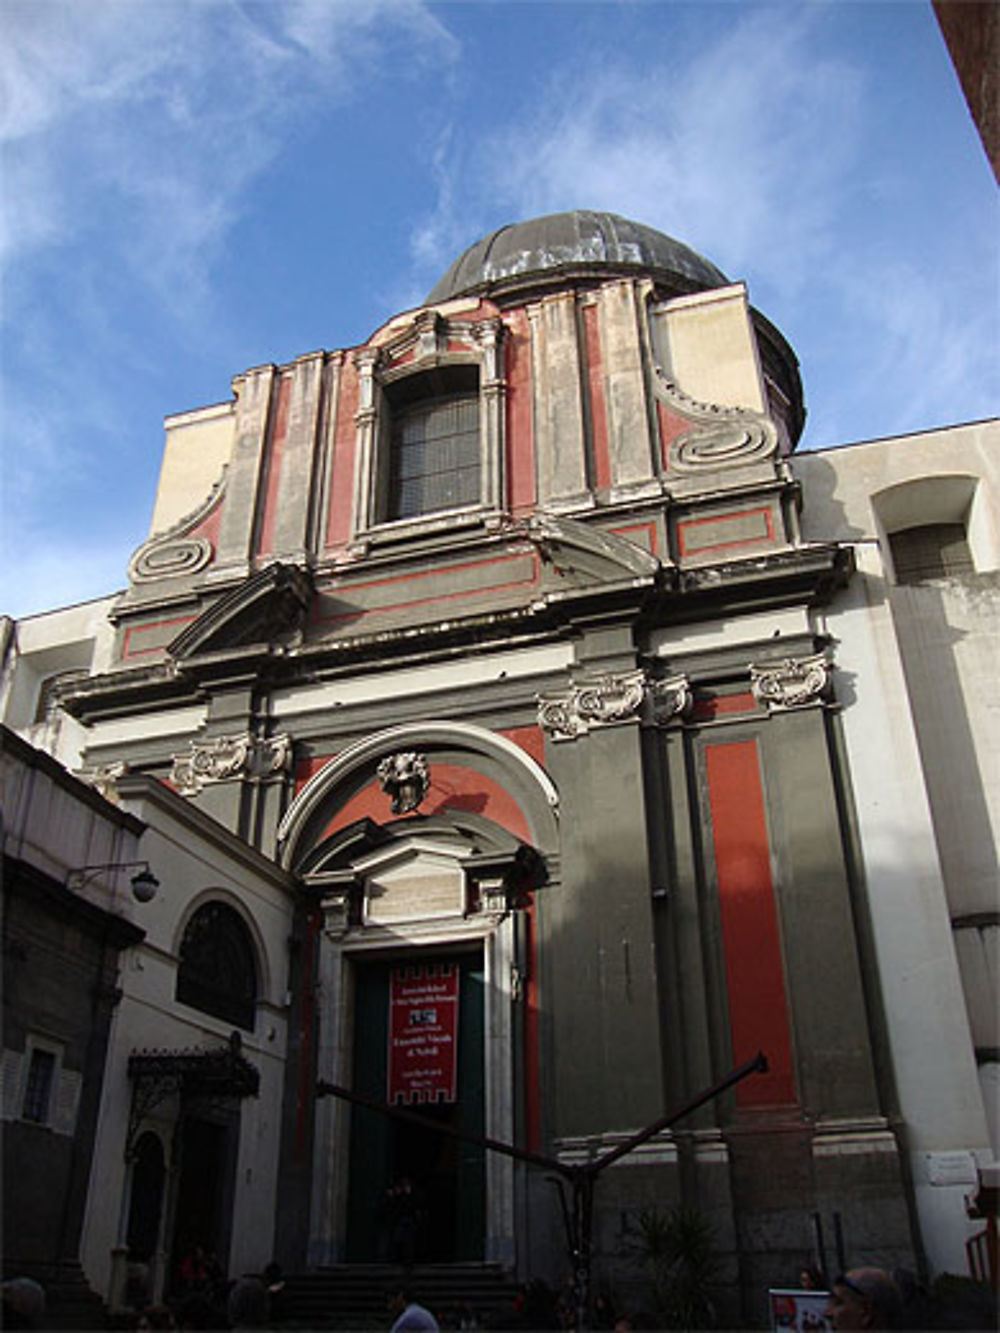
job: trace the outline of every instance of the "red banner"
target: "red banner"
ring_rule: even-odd
[[[459,968],[452,962],[394,968],[391,974],[387,1101],[392,1104],[439,1103],[455,1102],[457,1095],[457,1051],[459,996]]]

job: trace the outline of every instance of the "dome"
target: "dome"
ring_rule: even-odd
[[[425,300],[430,306],[460,295],[498,287],[504,290],[537,285],[548,275],[562,277],[604,270],[627,273],[637,270],[650,272],[664,283],[683,293],[726,286],[729,280],[714,265],[686,245],[650,227],[610,213],[581,210],[554,214],[501,227],[473,244],[455,260]]]

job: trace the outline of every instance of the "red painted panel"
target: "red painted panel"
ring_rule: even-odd
[[[335,756],[331,754],[320,756],[311,756],[298,760],[295,767],[294,786],[296,796],[310,779]]]
[[[432,758],[430,790],[420,809],[420,815],[435,815],[447,809],[466,810],[482,815],[508,830],[519,839],[530,840],[527,822],[519,806],[510,794],[496,782],[473,769],[435,762]],[[321,836],[326,837],[365,817],[381,823],[391,818],[389,807],[390,798],[374,780],[344,803],[332,817]]]
[[[770,865],[768,834],[756,742],[750,740],[707,745],[706,765],[722,923],[733,1057],[736,1066],[763,1050],[768,1059],[769,1073],[740,1083],[736,1098],[739,1106],[788,1105],[796,1101],[789,1022],[775,900]]]
[[[704,518],[687,520],[678,524],[678,536],[681,553],[687,555],[686,531],[705,524],[720,524],[758,515],[764,516],[767,539],[774,541],[773,513],[767,506],[721,515],[708,516]],[[763,539],[759,536],[739,538],[707,545],[698,546],[694,554],[701,555],[706,552],[756,544]]]
[[[217,548],[225,495],[223,491],[211,510],[187,535],[203,537],[209,541],[214,552]]]
[[[692,428],[693,423],[672,411],[662,401],[658,400],[656,404],[661,445],[662,465],[665,470],[669,470],[669,454],[670,446],[674,440]]]
[[[522,309],[508,316],[508,335],[505,341],[507,392],[507,425],[505,473],[509,507],[513,514],[530,510],[536,503],[530,337],[527,315]]]
[[[321,912],[315,909],[308,915],[302,974],[302,999],[299,1051],[299,1073],[296,1102],[295,1157],[300,1161],[304,1159],[309,1148],[308,1133],[309,1110],[314,1098],[315,1075],[312,1068],[315,1020],[315,996],[314,977],[316,946],[321,924]],[[328,1071],[317,1071],[320,1077],[328,1076]]]
[[[692,715],[695,721],[710,720],[717,717],[738,714],[754,713],[758,711],[757,701],[751,692],[742,692],[737,694],[724,695],[698,694],[695,699]]]
[[[652,554],[658,556],[658,534],[656,524],[652,522],[648,523],[636,524],[622,527],[613,527],[611,531],[630,540],[631,534],[643,534],[649,539],[646,544],[641,541],[634,543]]]
[[[279,383],[274,423],[271,431],[266,458],[266,477],[264,507],[258,549],[258,553],[266,556],[274,553],[274,533],[276,522],[278,492],[288,425],[289,407],[292,388],[292,375],[285,375]]]
[[[186,616],[149,624],[134,626],[126,630],[123,641],[122,658],[164,651],[167,644],[180,633],[182,628],[192,623],[197,617]],[[161,638],[159,642],[151,646],[142,647],[142,635],[161,632],[165,629],[172,629],[173,632],[168,639]]]
[[[480,300],[474,309],[450,313],[448,315],[449,322],[478,323],[485,318],[495,317],[499,313],[498,308],[495,304],[489,301]]]
[[[590,401],[590,418],[592,429],[592,444],[594,468],[594,486],[602,490],[611,487],[612,481],[607,412],[598,306],[586,304],[583,308],[584,342],[587,366],[586,378]]]
[[[517,745],[540,765],[544,764],[545,743],[543,730],[538,725],[501,730],[500,734]]]
[[[346,544],[351,538],[352,509],[356,462],[356,429],[355,416],[359,400],[359,376],[351,358],[346,355],[341,366],[330,484],[330,505],[328,517],[326,540],[327,548]]]
[[[435,604],[457,598],[478,595],[491,595],[506,588],[535,585],[539,577],[539,563],[537,557],[533,557],[531,578],[515,578],[475,588],[469,588],[449,593],[435,593],[427,595],[400,596],[399,600],[366,610],[352,610],[341,615],[325,616],[317,609],[312,616],[313,623],[334,623],[345,620],[356,621],[368,615],[388,613],[401,607],[411,607],[431,603]],[[458,573],[488,566],[498,567],[506,563],[522,561],[520,554],[435,569],[419,570],[403,575],[349,585],[348,591],[354,592],[368,588],[396,585],[420,588],[421,582],[445,574]]]
[[[541,1123],[540,1044],[540,1010],[537,978],[538,970],[538,945],[534,904],[524,915],[526,940],[527,977],[525,981],[524,1032],[524,1108],[526,1145],[529,1150],[539,1150],[542,1146]]]

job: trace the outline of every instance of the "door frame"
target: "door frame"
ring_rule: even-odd
[[[516,1061],[514,1012],[517,965],[513,916],[484,915],[460,921],[426,922],[400,930],[367,932],[349,939],[325,929],[320,936],[318,969],[322,1007],[317,1048],[317,1077],[350,1087],[353,1065],[355,1030],[355,965],[378,958],[400,963],[416,960],[416,954],[464,952],[477,945],[482,948],[484,987],[484,1134],[511,1143],[516,1133],[515,1078]],[[327,1266],[345,1261],[350,1161],[350,1108],[338,1098],[317,1100],[314,1120],[313,1164],[308,1265]],[[485,1163],[486,1182],[484,1260],[511,1268],[516,1264],[515,1231],[515,1183],[520,1167],[505,1156],[487,1152]]]

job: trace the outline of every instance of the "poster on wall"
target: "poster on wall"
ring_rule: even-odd
[[[457,1096],[457,1048],[459,1005],[459,969],[454,963],[433,963],[395,968],[391,971],[388,1070],[388,1102],[393,1105],[454,1103]]]
[[[814,1333],[818,1330],[833,1330],[833,1325],[826,1315],[830,1300],[830,1293],[825,1291],[790,1289],[769,1289],[769,1298],[772,1329],[785,1331],[785,1333]]]

